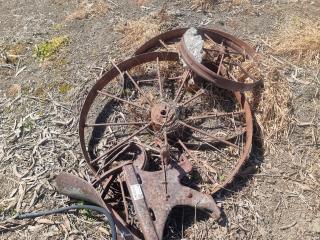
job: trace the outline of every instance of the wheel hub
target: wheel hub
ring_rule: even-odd
[[[160,102],[160,103],[155,104],[151,109],[150,113],[151,117],[152,126],[155,131],[158,131],[164,127],[167,127],[167,131],[172,131],[176,121],[178,118],[179,114],[178,109],[175,103]]]

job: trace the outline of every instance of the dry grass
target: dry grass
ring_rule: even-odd
[[[213,9],[215,4],[223,3],[237,6],[243,4],[249,4],[252,2],[249,0],[227,0],[223,1],[215,0],[192,0],[191,2],[193,11],[194,10],[200,10],[209,11]]]
[[[264,56],[263,61],[265,65],[260,68],[264,76],[264,86],[256,89],[250,98],[252,102],[252,106],[258,123],[261,128],[266,146],[267,147],[272,142],[268,140],[278,140],[282,137],[287,135],[292,125],[292,118],[291,114],[292,110],[292,95],[287,78],[281,73],[281,70],[277,62],[269,56]]]
[[[205,10],[207,11],[212,9],[214,4],[214,0],[192,0],[192,9],[200,9]]]
[[[109,8],[108,4],[103,0],[96,0],[92,1],[84,0],[82,1],[81,1],[77,10],[76,10],[66,17],[66,21],[80,20],[88,18],[94,16],[102,16],[106,14],[108,12]]]
[[[233,0],[230,2],[234,5],[248,4],[252,2],[249,0]]]
[[[122,36],[118,42],[118,47],[124,52],[133,51],[147,40],[148,40],[160,33],[162,23],[166,22],[170,18],[163,7],[160,11],[155,13],[156,14],[146,16],[141,18],[137,20],[133,20],[125,22],[121,22],[115,26],[115,31],[116,31],[122,34]]]
[[[292,106],[293,97],[289,82],[291,77],[285,74],[285,69],[289,69],[301,67],[319,67],[320,43],[320,32],[319,23],[307,19],[303,19],[296,17],[290,17],[289,24],[284,23],[276,34],[271,39],[269,44],[264,41],[266,49],[263,53],[262,59],[262,71],[265,77],[263,89],[257,89],[252,97],[252,102],[253,108],[256,112],[257,121],[262,129],[264,136],[265,144],[269,145],[273,142],[289,135],[291,129],[294,123],[293,117]]]
[[[142,6],[147,4],[151,1],[149,0],[133,0],[133,3],[139,6]]]
[[[282,25],[278,33],[274,37],[274,41],[272,44],[274,50],[277,55],[282,56],[289,57],[293,63],[306,66],[316,67],[320,67],[320,21],[316,21],[308,19],[304,19],[297,17],[291,17],[286,23]]]
[[[13,84],[7,89],[6,93],[6,96],[9,97],[13,98],[14,97],[18,95],[21,91],[21,86],[18,84]]]
[[[124,22],[120,22],[120,23],[116,25],[115,30],[116,31],[122,34],[122,38],[118,42],[118,47],[124,52],[130,52],[136,50],[140,46],[146,41],[157,35],[161,32],[163,24],[164,24],[170,20],[170,16],[168,14],[166,10],[166,5],[164,4],[160,10],[138,19]]]

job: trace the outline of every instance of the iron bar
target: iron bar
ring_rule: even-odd
[[[129,136],[113,147],[106,152],[106,153],[95,159],[91,162],[93,164],[100,160],[101,159],[105,157],[115,150],[116,149],[121,146],[135,136],[147,128],[151,125],[151,122],[147,124],[139,129]]]
[[[237,148],[238,148],[238,146],[226,140],[222,139],[221,139],[210,134],[202,130],[187,124],[182,121],[179,120],[178,122],[182,125],[192,130],[207,136],[214,139],[215,140],[219,141],[226,144],[227,145]]]
[[[187,105],[187,104],[201,96],[206,92],[202,89],[198,91],[193,97],[189,99],[185,102],[182,103],[181,106]]]
[[[148,123],[146,122],[128,122],[120,123],[116,123],[106,122],[108,123],[103,123],[87,124],[86,122],[85,127],[90,127],[105,126],[119,126],[134,125],[140,125]]]
[[[185,82],[187,79],[190,73],[190,71],[188,70],[186,70],[181,77],[181,84],[179,88],[173,101],[176,102],[177,102],[177,100],[179,96],[184,84],[185,84]]]
[[[225,55],[224,50],[223,53],[222,52],[221,57],[217,72],[218,76],[219,75],[221,68],[223,60]],[[221,44],[221,47],[223,47],[223,41]]]
[[[151,105],[153,104],[149,98],[147,97],[145,93],[138,85],[129,73],[127,71],[125,72],[128,77],[135,87],[137,88],[138,92],[140,92],[141,95],[147,100],[150,105]]]
[[[202,48],[207,51],[212,51],[225,54],[232,54],[239,55],[243,56],[243,54],[238,52],[228,51],[223,51],[215,49],[206,48]]]
[[[160,67],[159,58],[157,58],[157,72],[159,85],[160,97],[163,98],[163,89],[161,77],[160,72]]]
[[[243,110],[239,110],[241,111],[237,111],[228,113],[220,113],[222,112],[214,113],[215,112],[209,113],[206,115],[191,117],[190,117],[186,119],[185,120],[185,121],[189,121],[201,119],[210,118],[219,117],[228,116],[232,115],[231,116],[240,114],[244,114],[245,112]]]
[[[125,215],[127,224],[128,222],[129,224],[129,218],[128,205],[127,203],[125,194],[124,189],[123,183],[120,175],[119,174],[118,179],[120,185],[121,193],[123,200]]]
[[[120,101],[136,107],[144,110],[149,110],[145,108],[140,105],[137,104],[121,98],[109,93],[102,91],[98,90],[97,92],[100,94],[105,95],[114,99],[116,99]]]

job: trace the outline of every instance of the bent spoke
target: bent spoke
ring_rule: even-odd
[[[193,97],[182,103],[181,102],[181,106],[182,106],[186,105],[192,101],[193,101],[204,94],[205,92],[206,91],[202,89],[198,91],[197,94],[196,93]]]
[[[109,123],[100,123],[90,124],[86,123],[85,126],[85,127],[89,127],[104,126],[119,126],[134,125],[140,125],[148,123],[146,122],[131,122],[117,123],[113,123],[107,122]]]
[[[178,141],[178,142],[185,151],[189,156],[190,157],[196,162],[201,162],[206,168],[212,172],[216,173],[217,171],[212,167],[205,161],[200,158],[196,158],[186,146],[179,138]]]
[[[217,137],[210,134],[202,130],[187,124],[186,123],[182,121],[178,121],[180,124],[196,132],[200,133],[209,137],[213,139],[221,142],[226,144],[227,145],[237,148],[239,148],[239,146],[228,141]]]
[[[212,118],[227,116],[232,116],[246,113],[242,110],[233,112],[228,113],[218,112],[217,113],[213,112],[210,113],[210,111],[207,115],[203,115],[192,117],[188,117],[190,118],[185,119],[185,121],[189,121],[201,119]]]
[[[147,128],[151,125],[151,122],[142,127],[126,138],[116,145],[110,149],[105,153],[99,157],[93,160],[92,163],[95,163],[101,159],[107,156],[112,152],[124,144],[138,134]]]
[[[181,84],[178,90],[174,99],[174,102],[177,102],[179,96],[184,84],[185,84],[186,79],[187,80],[190,73],[189,69],[188,71],[187,69],[183,74],[181,78]]]
[[[160,71],[160,67],[159,58],[157,58],[157,71],[159,86],[160,93],[160,97],[163,98],[163,89],[161,76]]]
[[[107,96],[120,101],[136,107],[144,110],[148,110],[147,109],[137,104],[121,98],[109,93],[102,91],[98,91],[100,90],[96,91],[100,94]]]
[[[128,76],[130,80],[136,88],[138,91],[143,97],[144,98],[147,100],[150,105],[152,105],[152,104],[151,100],[147,97],[145,93],[138,85],[129,73],[126,71],[126,75]]]

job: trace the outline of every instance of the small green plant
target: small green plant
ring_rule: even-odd
[[[53,23],[52,29],[56,31],[57,31],[61,30],[64,26],[63,23],[55,23],[54,25]]]
[[[35,123],[34,122],[31,118],[27,118],[24,122],[22,126],[23,132],[26,133],[30,132],[34,127]]]
[[[14,217],[18,212],[13,208],[11,208],[8,210],[7,211],[5,206],[2,207],[1,205],[0,209],[0,213],[3,214],[9,214],[7,215]]]
[[[15,216],[18,212],[14,209],[10,209],[9,215],[11,216]]]
[[[224,175],[220,175],[222,176],[219,176],[219,181],[224,181],[225,180],[225,176]]]
[[[51,56],[56,52],[64,45],[69,41],[67,36],[57,36],[59,37],[55,37],[48,41],[41,42],[40,44],[36,45],[35,50],[35,55],[38,59],[42,60]]]
[[[24,118],[20,120],[21,121],[17,124],[17,128],[14,130],[16,137],[21,137],[21,136],[29,133],[34,129],[35,125],[35,123],[33,119],[29,116],[28,116]]]
[[[69,91],[71,90],[72,86],[69,84],[65,82],[61,84],[60,84],[58,89],[60,94],[65,94]]]
[[[81,209],[79,212],[83,215],[89,220],[90,220],[94,219],[94,215],[91,209]],[[85,201],[79,200],[81,201],[77,201],[78,205],[85,205],[86,203]]]

